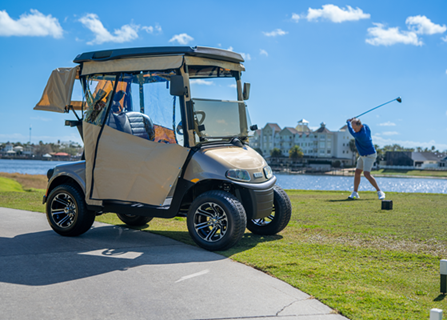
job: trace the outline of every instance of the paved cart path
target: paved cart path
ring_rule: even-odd
[[[331,309],[308,295],[279,280],[254,269],[216,254],[158,235],[95,222],[92,229],[80,237],[62,237],[51,230],[44,214],[0,207],[0,319],[144,319],[288,319],[342,320],[347,318],[333,313]]]

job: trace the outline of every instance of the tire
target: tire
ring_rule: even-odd
[[[261,235],[273,235],[278,233],[286,227],[290,220],[292,212],[292,208],[290,200],[288,196],[285,191],[281,188],[276,185],[273,187],[274,195],[274,201],[272,213],[267,217],[259,219],[253,219],[247,222],[247,228],[253,233]]]
[[[140,216],[128,214],[117,214],[118,217],[121,221],[130,226],[140,227],[145,225],[153,219],[153,217]]]
[[[48,198],[46,209],[47,219],[52,229],[57,233],[63,236],[77,236],[84,233],[90,229],[95,219],[95,212],[88,210],[84,198],[84,194],[78,187],[71,185],[61,185],[52,190]]]
[[[187,219],[188,232],[197,245],[207,250],[214,251],[227,249],[235,245],[242,237],[246,228],[246,214],[244,208],[238,199],[231,194],[223,191],[212,190],[204,193],[195,199],[192,203],[188,212]]]

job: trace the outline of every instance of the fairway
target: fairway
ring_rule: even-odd
[[[363,192],[361,200],[347,201],[348,192],[287,190],[292,202],[293,210],[292,218],[287,228],[276,236],[257,236],[247,231],[237,246],[219,253],[232,259],[251,266],[279,278],[316,298],[351,319],[428,319],[431,308],[447,309],[447,300],[439,292],[439,260],[447,257],[447,217],[445,213],[447,199],[445,194],[417,194],[387,193],[387,199],[393,200],[393,210],[381,210],[381,203],[374,192]],[[11,183],[11,191],[0,192],[0,206],[43,212],[45,207],[40,202],[45,190],[13,191],[16,185]],[[194,245],[187,231],[185,218],[178,217],[173,219],[155,219],[142,229]],[[95,220],[103,222],[122,225],[115,214],[104,214]]]

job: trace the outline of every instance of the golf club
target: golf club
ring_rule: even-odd
[[[369,110],[353,118],[358,118],[363,115],[370,112],[371,111],[372,111],[389,103],[394,102],[392,101],[397,100],[400,104],[402,101],[401,97],[397,97],[399,98],[396,98],[380,105]]]

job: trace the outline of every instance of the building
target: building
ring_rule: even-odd
[[[305,158],[330,161],[332,163],[337,160],[344,165],[351,165],[353,157],[349,147],[349,141],[353,139],[348,130],[346,125],[341,128],[337,131],[330,131],[324,122],[321,123],[319,128],[313,131],[309,127],[309,122],[302,118],[295,128],[291,127],[284,127],[282,130],[277,123],[267,123],[264,128],[256,131],[254,135],[250,140],[250,146],[261,151],[264,157],[268,158],[274,148],[279,149],[283,157],[288,157],[290,149],[297,144],[302,150]]]
[[[438,154],[431,152],[420,152],[398,151],[388,151],[385,155],[386,166],[398,166],[411,167],[423,169],[435,169],[446,166],[447,157],[444,155]]]

